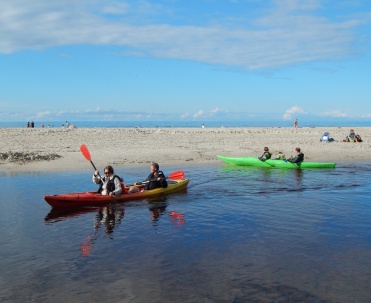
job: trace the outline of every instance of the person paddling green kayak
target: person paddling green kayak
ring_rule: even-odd
[[[302,153],[300,148],[298,147],[296,147],[295,150],[296,155],[295,156],[288,159],[287,158],[287,162],[289,162],[297,164],[299,167],[304,160],[304,154]]]
[[[263,156],[258,157],[259,160],[264,161],[265,161],[271,158],[272,154],[271,152],[270,152],[268,147],[264,147],[264,151],[262,155]]]

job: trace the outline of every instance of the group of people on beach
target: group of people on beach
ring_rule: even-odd
[[[354,129],[350,129],[349,134],[343,140],[343,142],[363,142],[360,135],[355,133]],[[328,133],[327,131],[323,133],[320,140],[322,142],[330,142],[335,141],[334,138],[331,138],[329,132]]]
[[[144,190],[151,190],[157,188],[166,188],[168,184],[167,183],[166,178],[163,172],[159,170],[159,165],[156,163],[152,163],[150,167],[150,173],[146,179],[141,182],[137,182],[133,185],[128,188],[126,188],[123,182],[123,179],[117,175],[114,174],[114,170],[111,165],[107,165],[104,169],[104,177],[101,176],[97,169],[94,173],[92,179],[95,184],[99,184],[98,192],[104,195],[108,195],[112,197],[120,195],[122,193],[132,193]]]
[[[34,121],[30,122],[27,122],[27,128],[34,128],[35,126],[35,125]],[[66,124],[62,124],[62,128],[68,128],[70,127],[70,123],[67,121],[66,120]],[[46,126],[42,123],[40,127],[43,128]],[[50,128],[50,124],[46,127]],[[54,127],[54,125],[51,126]]]
[[[264,147],[263,153],[262,156],[258,157],[259,160],[264,161],[269,160],[267,159],[277,160],[281,160],[293,163],[295,163],[298,165],[300,165],[304,160],[304,155],[299,147],[297,147],[294,149],[295,153],[295,156],[292,156],[288,159],[287,160],[285,156],[280,150],[278,153],[276,157],[272,158],[272,153],[270,152],[268,147]]]
[[[355,129],[350,129],[349,134],[343,140],[343,142],[363,142],[360,135],[355,133],[354,130]],[[330,142],[335,140],[329,136],[329,132],[325,132],[322,136],[320,140],[322,142]],[[298,127],[298,119],[297,119],[294,121],[293,128],[297,129]]]

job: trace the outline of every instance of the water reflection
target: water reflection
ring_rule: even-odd
[[[148,208],[151,213],[151,215],[152,225],[155,226],[157,225],[160,218],[165,212],[166,208],[168,205],[166,201],[162,201],[164,202],[154,202],[148,203]]]
[[[304,172],[304,170],[299,169],[295,169],[295,180],[298,185],[302,185],[303,178]]]
[[[94,226],[95,232],[98,232],[101,227],[103,226],[104,228],[104,232],[108,235],[109,235],[111,239],[113,238],[112,234],[115,227],[119,225],[120,225],[121,221],[124,216],[125,212],[125,208],[124,204],[122,204],[112,203],[107,206],[99,208],[98,212],[95,217],[95,222]]]
[[[80,245],[81,249],[81,255],[83,256],[87,256],[91,254],[91,251],[93,247],[93,241],[94,241],[92,236],[87,236],[86,239],[87,239],[86,241],[81,243]]]
[[[66,219],[74,217],[77,217],[81,215],[97,211],[98,207],[91,207],[89,208],[71,208],[73,209],[67,208],[52,208],[49,212],[45,217],[44,220],[46,224],[50,224],[66,220]]]
[[[220,172],[221,172],[220,177],[225,185],[227,179],[231,182],[230,187],[234,187],[237,184],[244,184],[244,188],[250,193],[259,194],[266,194],[291,191],[302,191],[305,189],[304,182],[304,177],[305,171],[300,169],[289,169],[267,168],[248,166],[241,166],[232,165],[219,168]],[[264,186],[257,186],[257,184],[264,184]],[[314,169],[312,172],[317,173]]]
[[[107,235],[112,241],[114,238],[114,230],[119,227],[125,215],[125,209],[128,207],[134,207],[138,206],[138,203],[131,204],[129,203],[112,203],[106,206],[75,209],[52,208],[48,214],[44,218],[46,224],[51,224],[63,221],[69,218],[75,218],[89,213],[96,212],[94,219],[94,235],[88,235],[80,245],[82,256],[87,256],[91,254],[94,246],[98,238],[99,231],[103,230],[105,235]],[[146,204],[140,203],[140,205],[146,205],[151,214],[150,219],[153,226],[158,226],[159,220],[163,215],[168,214],[172,224],[179,226],[185,225],[184,214],[174,210],[167,212],[165,211],[168,206],[167,197],[162,197],[155,199],[147,199]]]

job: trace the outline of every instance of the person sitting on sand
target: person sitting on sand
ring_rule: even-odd
[[[299,166],[300,166],[300,165],[304,160],[304,154],[302,153],[300,148],[298,147],[296,147],[295,150],[296,155],[295,156],[290,158],[291,159],[287,159],[288,162],[295,163]]]
[[[346,138],[342,141],[345,142],[363,142],[361,141],[357,141],[358,139],[357,140],[356,135],[353,129],[350,129],[350,131]]]
[[[115,196],[120,195],[123,191],[123,187],[122,189],[121,182],[124,180],[118,176],[114,174],[114,170],[112,166],[109,165],[104,168],[104,172],[105,176],[101,178],[98,170],[95,171],[93,177],[93,182],[97,184],[100,184],[98,191],[99,192],[103,195]]]
[[[271,158],[272,155],[271,152],[270,152],[268,147],[264,147],[264,151],[262,155],[263,156],[258,157],[259,160],[264,161],[265,161]]]
[[[322,136],[320,140],[322,142],[330,142],[334,141],[334,139],[330,137],[329,131],[328,133],[327,131],[323,133]]]
[[[133,193],[139,191],[138,185],[143,185],[141,184],[145,183],[144,190],[151,190],[157,188],[165,188],[168,186],[165,175],[162,171],[159,171],[159,165],[156,163],[152,163],[150,169],[151,172],[146,179],[142,182],[137,182],[133,184],[135,185],[129,188],[128,193]]]

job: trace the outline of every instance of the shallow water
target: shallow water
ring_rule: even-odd
[[[0,173],[0,181],[3,186],[0,202],[2,213],[0,223],[0,302],[320,302],[369,302],[371,295],[371,241],[370,164],[339,164],[336,169],[303,171],[225,166],[192,166],[183,168],[191,182],[187,191],[150,201],[136,201],[99,208],[94,207],[67,212],[52,210],[42,197],[47,194],[94,190],[95,186],[90,181],[92,171],[12,174]],[[148,175],[148,169],[116,167],[116,172],[124,177],[128,185]],[[172,209],[184,214],[184,219],[176,219],[168,214]],[[167,174],[180,167],[161,167]]]

